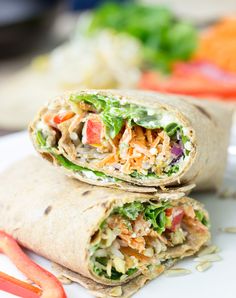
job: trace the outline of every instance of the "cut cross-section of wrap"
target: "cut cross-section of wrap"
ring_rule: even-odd
[[[231,116],[230,112],[219,103],[201,101],[147,92],[133,91],[81,91],[65,97],[56,99],[41,110],[30,127],[30,132],[35,147],[43,156],[64,168],[68,174],[73,176],[82,181],[97,185],[117,187],[133,191],[152,192],[159,186],[174,186],[195,183],[200,189],[214,188],[219,184],[224,172]]]
[[[53,168],[45,162],[35,157],[31,157],[15,164],[12,168],[1,175],[0,196],[0,228],[13,235],[22,245],[80,275],[93,282],[109,286],[115,286],[130,283],[138,277],[143,276],[144,280],[149,280],[157,276],[178,259],[194,254],[208,241],[210,236],[208,226],[209,222],[208,213],[199,202],[177,193],[163,193],[158,196],[128,192],[107,188],[92,186],[66,177],[58,170]]]

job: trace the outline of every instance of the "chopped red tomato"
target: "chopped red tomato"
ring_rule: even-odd
[[[83,131],[83,137],[82,142],[85,144],[93,145],[97,145],[101,144],[102,134],[103,126],[101,121],[99,117],[95,115],[86,120]]]
[[[170,208],[166,209],[165,214],[166,212],[166,216],[171,217],[172,221],[171,222],[171,226],[168,228],[172,231],[175,231],[176,229],[180,224],[184,215],[184,210],[182,208],[178,207],[173,207],[175,208]]]
[[[59,112],[55,117],[54,115],[53,121],[54,123],[59,124],[63,122],[72,118],[75,114],[74,112],[68,111],[62,111],[64,112]]]
[[[58,279],[52,274],[47,271],[32,261],[22,250],[15,240],[9,235],[2,231],[0,231],[0,251],[9,257],[16,267],[32,281],[36,284],[42,289],[42,293],[41,297],[54,298],[66,298],[66,295],[62,286]],[[31,297],[35,297],[33,292]],[[20,296],[20,293],[16,294]],[[25,297],[24,295],[20,297]],[[4,289],[3,287],[0,289]]]

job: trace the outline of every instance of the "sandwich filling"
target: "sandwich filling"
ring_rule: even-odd
[[[106,220],[102,222],[98,231],[92,236],[90,246],[90,267],[94,274],[105,279],[117,281],[122,281],[136,273],[151,274],[159,271],[163,263],[174,258],[182,257],[182,250],[178,254],[178,249],[183,245],[188,244],[194,236],[190,233],[197,233],[199,238],[205,239],[208,229],[208,215],[199,209],[195,209],[191,204],[186,204],[167,202],[146,202],[136,201],[131,203],[127,203],[119,207],[115,207]]]
[[[178,175],[188,163],[191,153],[194,149],[193,142],[193,131],[179,122],[173,114],[164,108],[155,110],[134,104],[128,103],[124,100],[95,93],[72,94],[68,100],[62,103],[52,102],[41,114],[40,118],[36,124],[35,135],[36,140],[41,149],[53,149],[55,155],[60,156],[58,162],[63,166],[76,171],[83,171],[91,179],[115,179],[111,177],[124,179],[131,181],[157,178],[161,179]],[[100,177],[96,174],[97,169],[101,173]],[[78,162],[80,167],[75,168]],[[122,178],[118,174],[122,174]]]

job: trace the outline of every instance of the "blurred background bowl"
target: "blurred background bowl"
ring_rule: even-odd
[[[61,0],[0,0],[0,58],[6,57],[27,52],[38,45],[41,42],[50,34],[50,29],[56,17]]]

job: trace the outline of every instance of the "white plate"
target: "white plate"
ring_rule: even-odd
[[[214,265],[207,271],[200,273],[195,270],[196,262],[193,262],[193,258],[179,262],[175,267],[183,267],[192,270],[192,274],[176,277],[168,277],[164,275],[151,282],[138,292],[134,298],[139,298],[143,297],[154,298],[160,297],[165,298],[185,298],[189,297],[194,298],[208,298],[212,297],[217,298],[236,298],[236,234],[226,234],[219,231],[219,228],[232,226],[236,226],[236,199],[219,199],[216,194],[194,194],[193,196],[205,204],[211,216],[212,230],[212,242],[220,247],[221,251],[220,254],[223,260],[212,264]],[[15,161],[20,159],[29,154],[35,154],[26,132],[0,138],[0,171],[2,171]],[[225,181],[225,185],[229,186],[236,189],[236,148],[231,146],[229,150],[230,154],[230,159]],[[77,284],[73,284],[64,287],[69,298],[75,298],[80,297],[87,298],[92,297],[87,291]],[[0,255],[0,270],[24,280],[24,277],[10,262],[5,256]],[[51,266],[49,261],[30,252],[30,256],[41,265],[51,271]],[[15,296],[0,291],[0,298],[15,297]],[[236,140],[236,128],[232,140]]]

